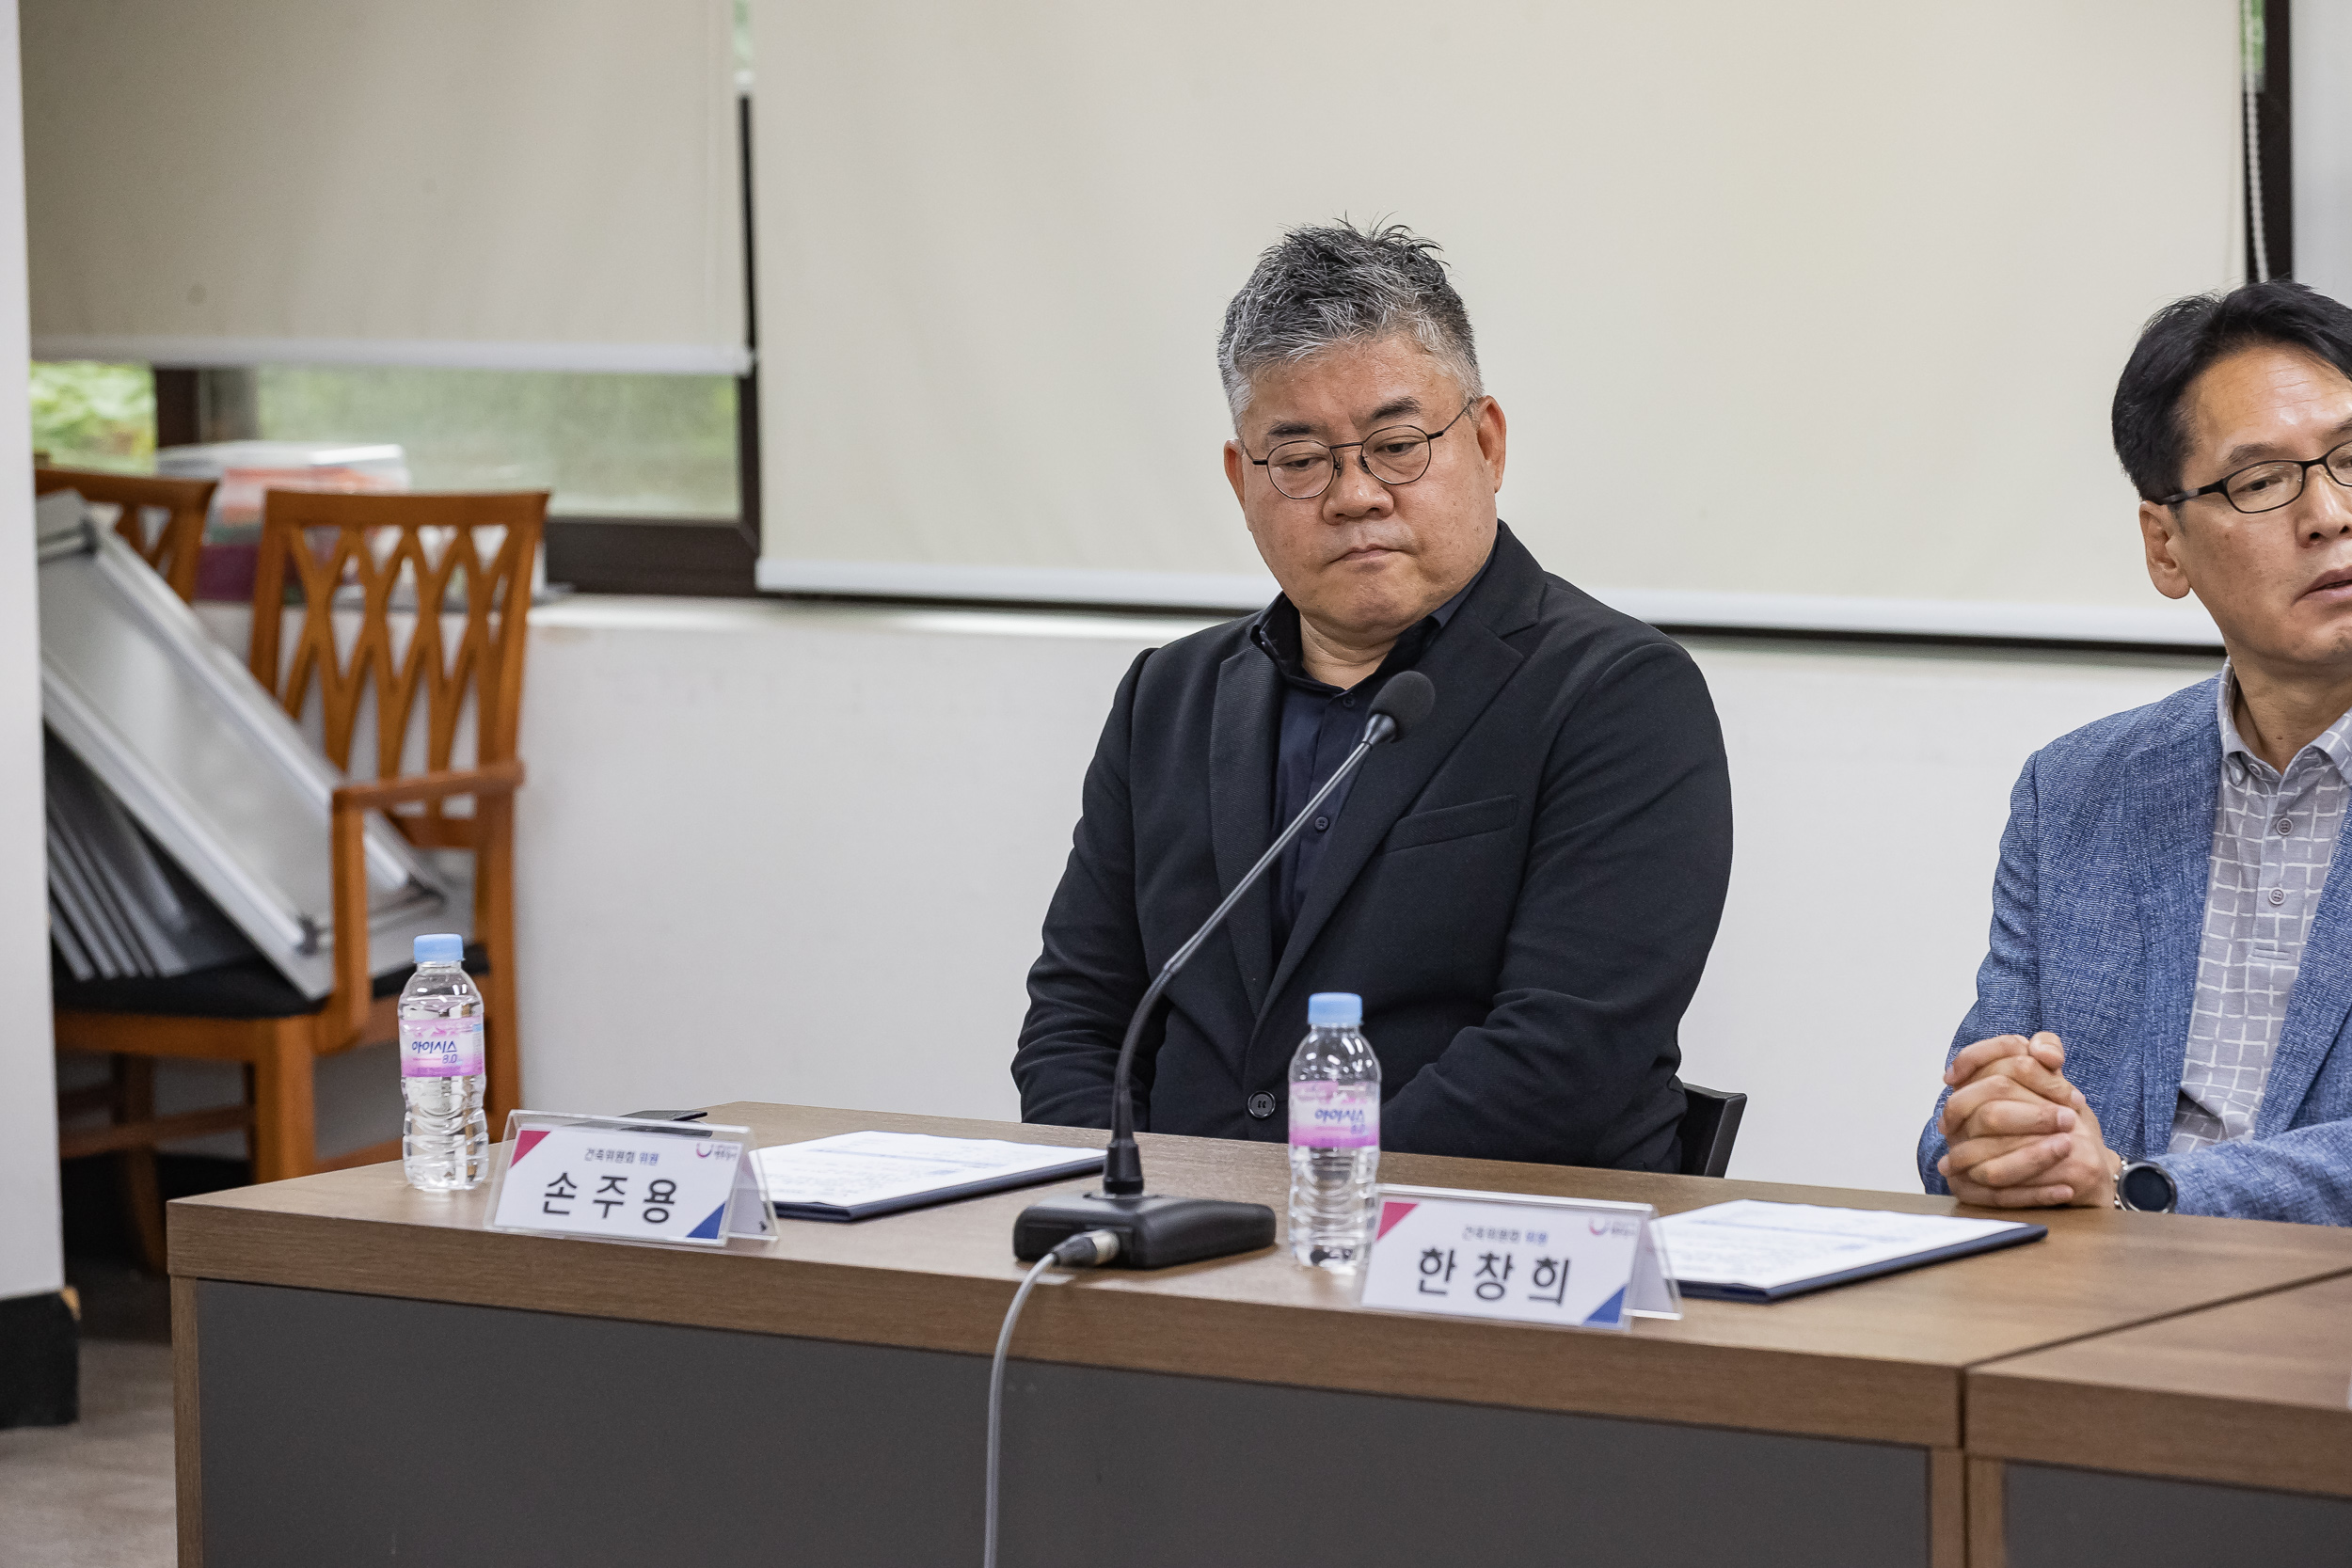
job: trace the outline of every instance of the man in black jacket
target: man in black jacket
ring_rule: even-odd
[[[1703,678],[1679,645],[1546,573],[1497,517],[1506,421],[1481,384],[1468,316],[1431,245],[1399,227],[1370,233],[1345,225],[1295,231],[1267,252],[1228,311],[1218,355],[1235,426],[1224,466],[1260,552],[1283,592],[1265,610],[1144,654],[1123,678],[1088,777],[1073,853],[1048,913],[1014,1068],[1027,1121],[1107,1127],[1112,1069],[1130,1013],[1153,975],[1354,747],[1373,696],[1402,668],[1419,669],[1438,693],[1431,717],[1372,754],[1177,979],[1137,1051],[1136,1125],[1146,1130],[1283,1142],[1288,1066],[1314,990],[1358,991],[1382,1070],[1381,1146],[1396,1150],[1642,1169],[1673,1169],[1680,1112],[1677,1030],[1720,920],[1731,854],[1730,793],[1720,731]]]

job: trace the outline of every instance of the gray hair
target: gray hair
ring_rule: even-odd
[[[1226,312],[1216,352],[1224,388],[1236,425],[1250,402],[1252,377],[1271,366],[1299,362],[1336,345],[1367,341],[1397,332],[1407,333],[1457,381],[1467,398],[1484,394],[1470,324],[1462,299],[1448,281],[1438,245],[1398,223],[1365,230],[1343,219],[1335,225],[1295,228],[1266,250]]]

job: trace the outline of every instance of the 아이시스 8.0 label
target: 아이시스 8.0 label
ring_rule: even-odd
[[[1290,1101],[1290,1144],[1300,1147],[1351,1148],[1379,1146],[1379,1085],[1375,1083],[1341,1083],[1307,1081],[1292,1085]]]
[[[476,1075],[484,1072],[484,1020],[478,1016],[402,1022],[399,1026],[402,1076],[406,1077],[439,1077]]]

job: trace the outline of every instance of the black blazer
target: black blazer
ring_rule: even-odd
[[[1255,888],[1175,981],[1138,1049],[1136,1125],[1152,1131],[1285,1142],[1287,1073],[1312,991],[1358,991],[1383,1073],[1382,1147],[1395,1150],[1625,1168],[1671,1169],[1682,1109],[1677,1029],[1718,926],[1731,859],[1731,803],[1721,733],[1703,677],[1680,645],[1544,571],[1506,528],[1499,528],[1490,568],[1418,664],[1438,693],[1431,717],[1363,763],[1284,951],[1273,950],[1270,879]],[[1110,1077],[1127,1020],[1150,979],[1269,844],[1281,679],[1242,618],[1138,656],[1119,689],[1087,781],[1073,851],[1048,913],[1013,1070],[1029,1122],[1107,1127]]]

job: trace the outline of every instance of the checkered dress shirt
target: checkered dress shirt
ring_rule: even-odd
[[[2352,713],[2347,713],[2294,757],[2283,776],[2250,752],[2234,726],[2235,674],[2226,667],[2219,686],[2218,719],[2223,762],[2217,800],[2198,982],[2169,1149],[2174,1155],[2251,1134],[2303,952],[2352,791]]]

